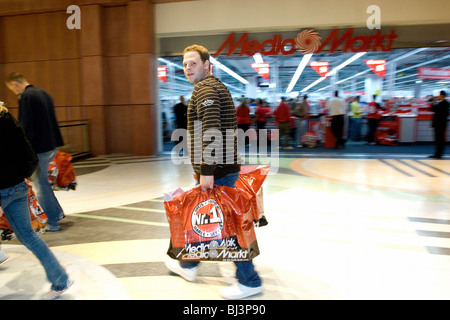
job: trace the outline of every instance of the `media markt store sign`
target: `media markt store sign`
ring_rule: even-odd
[[[330,75],[319,86],[311,87],[316,90],[322,88],[326,83],[331,91],[330,81],[341,82],[337,84],[342,86],[346,79],[361,72],[365,75],[373,76],[368,69],[375,67],[384,83],[383,93],[387,93],[398,87],[393,83],[401,77],[412,80],[412,69],[401,73],[403,63],[414,58],[425,67],[444,68],[446,65],[434,64],[440,56],[444,57],[450,43],[446,38],[450,24],[440,25],[384,26],[380,29],[371,29],[363,27],[323,29],[310,27],[280,32],[234,32],[222,34],[169,37],[159,39],[161,57],[181,68],[175,70],[175,76],[170,78],[170,70],[165,84],[160,81],[161,87],[172,88],[175,97],[182,93],[190,95],[191,87],[182,79],[182,50],[193,43],[201,44],[207,48],[218,61],[235,73],[247,80],[250,84],[243,83],[216,68],[218,77],[230,84],[232,94],[237,95],[253,96],[260,92],[271,96],[286,93],[293,72],[299,67],[299,63],[305,55],[313,55],[311,61],[315,64],[306,64],[299,82],[291,90],[299,92],[317,80],[317,73],[313,68],[320,62],[326,61],[330,72],[353,54],[364,54],[364,58],[352,63],[352,68],[342,68],[334,79]],[[413,51],[416,48],[429,48],[422,53],[429,55],[428,61],[415,53],[407,59],[391,63],[395,59]],[[248,90],[252,85],[259,87],[256,93]],[[354,92],[365,91],[358,87],[350,90]],[[253,60],[258,56],[263,57],[261,61]],[[368,65],[363,60],[372,60]],[[379,69],[386,67],[385,73]],[[442,54],[435,55],[439,50]],[[265,71],[262,76],[259,71]],[[167,63],[160,63],[162,67]],[[171,85],[170,80],[176,83]],[[257,81],[252,78],[259,77]],[[261,83],[265,84],[266,90]],[[380,63],[384,60],[385,64]]]
[[[223,52],[226,56],[230,56],[236,53],[240,56],[245,55],[252,56],[257,53],[267,56],[280,54],[285,55],[291,55],[298,51],[305,54],[313,53],[317,54],[322,52],[327,45],[328,47],[328,52],[332,53],[339,50],[345,52],[392,51],[393,43],[398,36],[394,30],[390,30],[389,34],[383,35],[381,30],[377,30],[373,35],[358,36],[354,36],[354,28],[348,28],[342,33],[340,29],[333,29],[323,41],[321,35],[316,31],[312,29],[306,29],[298,33],[295,38],[291,38],[283,39],[282,34],[276,34],[271,38],[260,42],[257,40],[249,40],[249,33],[242,34],[238,39],[234,33],[231,33],[215,53],[216,58]]]

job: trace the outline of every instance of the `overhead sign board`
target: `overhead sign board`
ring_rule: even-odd
[[[329,70],[329,66],[328,61],[310,61],[309,63],[312,68],[322,77],[325,77]]]
[[[249,33],[244,33],[236,40],[236,33],[230,33],[214,55],[217,57],[223,52],[228,56],[235,54],[252,56],[257,53],[264,55],[290,55],[297,52],[304,53],[319,53],[326,49],[331,53],[338,51],[345,52],[374,52],[381,51],[386,52],[392,50],[394,41],[398,36],[395,30],[390,30],[387,34],[383,34],[381,30],[377,30],[371,35],[354,35],[354,28],[348,28],[343,32],[337,28],[331,31],[325,39],[322,39],[321,35],[313,29],[306,29],[298,33],[296,38],[291,38],[283,39],[282,34],[274,34],[271,38],[260,41],[250,39]]]
[[[269,63],[251,63],[251,67],[256,70],[259,75],[260,75],[265,79],[269,79],[270,77],[270,67]]]
[[[386,60],[384,59],[368,59],[370,60],[365,60],[366,65],[377,75],[381,77],[385,77],[386,67],[385,68],[386,62]]]
[[[417,71],[418,71],[418,78],[425,79],[448,80],[450,80],[450,68],[441,68],[423,67],[419,67]]]
[[[158,79],[164,82],[168,81],[167,80],[167,67],[165,66],[162,66],[158,67]]]

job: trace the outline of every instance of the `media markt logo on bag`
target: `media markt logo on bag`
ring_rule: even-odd
[[[216,237],[220,235],[222,231],[224,226],[224,222],[223,213],[218,203],[213,199],[209,199],[202,202],[197,205],[191,215],[191,220],[192,228],[194,232],[202,237],[207,238],[211,238]]]

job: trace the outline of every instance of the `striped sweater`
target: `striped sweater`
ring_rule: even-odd
[[[240,158],[237,149],[237,130],[236,110],[231,95],[225,85],[214,76],[209,76],[197,83],[194,88],[188,107],[188,126],[191,162],[198,179],[200,175],[214,175],[214,179],[219,179],[230,173],[235,173],[240,171]]]

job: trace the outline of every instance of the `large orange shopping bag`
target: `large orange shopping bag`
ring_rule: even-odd
[[[48,179],[50,184],[54,190],[75,190],[77,184],[75,171],[72,162],[72,156],[64,152],[57,151],[55,158],[50,162],[48,170]]]
[[[30,211],[30,218],[33,230],[39,235],[44,233],[47,228],[47,217],[40,204],[39,203],[33,190],[31,184],[27,183],[28,187],[28,204]],[[13,231],[5,215],[0,216],[0,232],[2,240],[12,240],[15,236]]]
[[[264,211],[263,190],[262,186],[270,170],[270,166],[258,165],[249,165],[245,166],[241,166],[238,180],[236,181],[235,188],[243,190],[247,192],[251,195],[251,203],[252,207],[251,210],[254,218],[255,226],[259,227],[264,226],[268,224]],[[193,178],[197,180],[195,173]],[[181,188],[177,190],[180,192]]]
[[[188,261],[248,261],[259,255],[259,249],[254,228],[251,201],[251,195],[244,191],[229,187],[215,185],[212,190],[202,191],[200,185],[186,191],[178,189],[171,193],[166,195],[165,208],[170,227],[171,238],[167,254],[174,259]]]

